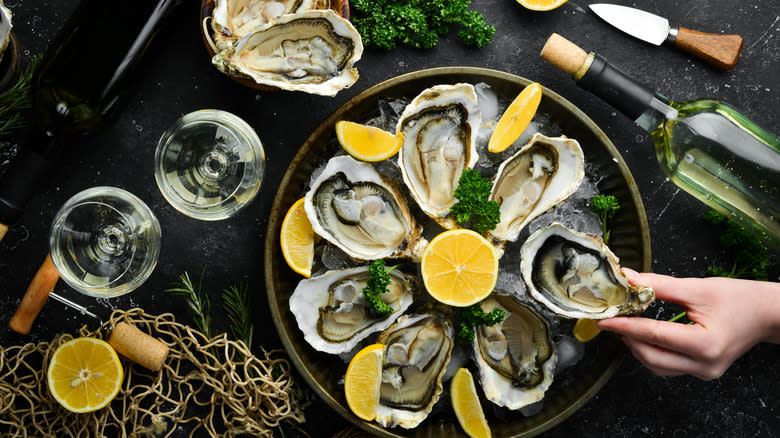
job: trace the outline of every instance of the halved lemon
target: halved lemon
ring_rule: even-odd
[[[505,150],[518,139],[523,132],[528,126],[533,118],[539,106],[543,92],[539,83],[531,83],[523,89],[503,113],[496,125],[488,144],[488,151],[498,153]]]
[[[517,0],[517,2],[526,8],[531,10],[538,11],[548,11],[556,8],[562,5],[569,0]]]
[[[498,257],[494,247],[484,238],[474,231],[463,229],[445,231],[436,236],[427,246],[422,257],[421,268],[424,284],[430,295],[442,303],[454,306],[463,307],[477,303],[489,295],[495,286],[498,273]]]
[[[373,344],[364,348],[355,355],[349,363],[345,377],[345,393],[347,404],[355,415],[364,420],[369,421],[374,420],[379,402],[384,344]]]
[[[108,405],[116,396],[120,390],[123,378],[123,370],[119,359],[113,348],[106,342],[98,339],[86,337],[80,337],[67,342],[56,349],[50,361],[47,376],[48,387],[52,395],[60,404],[71,412],[80,413],[92,412]]]
[[[455,374],[451,383],[451,397],[452,405],[459,423],[468,436],[472,438],[491,438],[491,432],[480,403],[476,390],[472,375],[467,368],[459,368]]]
[[[397,153],[402,144],[403,138],[402,134],[396,135],[376,127],[364,125],[358,123],[347,121],[338,121],[335,126],[336,134],[339,141],[343,148],[351,155],[359,160],[371,162],[381,161],[391,157]]]
[[[292,205],[286,214],[281,227],[280,239],[282,252],[284,258],[291,269],[307,278],[311,276],[311,270],[313,262],[314,246],[314,232],[306,214],[304,207],[304,198],[301,198]]]
[[[596,325],[597,320],[589,319],[579,319],[576,323],[573,329],[573,336],[579,341],[583,343],[587,342],[595,338],[601,331]]]

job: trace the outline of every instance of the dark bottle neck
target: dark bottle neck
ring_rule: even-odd
[[[592,59],[590,66],[577,82],[581,87],[596,95],[635,121],[650,107],[653,100],[657,100],[656,93],[647,87],[638,83],[621,71],[611,65],[600,55],[593,54],[588,58]]]

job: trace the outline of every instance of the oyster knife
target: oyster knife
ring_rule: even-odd
[[[726,70],[733,68],[736,64],[742,50],[743,40],[741,36],[734,34],[714,34],[701,32],[680,27],[671,27],[667,19],[645,11],[629,7],[611,4],[590,4],[590,9],[606,22],[628,34],[655,45],[661,45],[665,41],[719,68]]]

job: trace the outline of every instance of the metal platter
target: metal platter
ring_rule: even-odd
[[[395,437],[465,436],[450,409],[436,409],[417,429],[405,430],[400,428],[384,429],[375,423],[364,422],[352,414],[345,401],[342,379],[348,365],[337,356],[316,351],[305,341],[288,306],[289,297],[302,277],[288,268],[281,253],[279,238],[281,225],[288,208],[305,194],[306,186],[313,171],[338,151],[334,125],[338,120],[365,121],[378,115],[378,100],[390,98],[411,99],[424,89],[434,85],[463,82],[488,84],[500,98],[512,99],[531,81],[505,72],[471,67],[447,67],[419,71],[396,77],[370,88],[346,103],[315,129],[291,162],[276,193],[269,219],[264,256],[266,287],[271,313],[280,337],[293,363],[311,388],[335,411],[364,430],[380,436]],[[635,182],[620,154],[601,129],[579,109],[551,90],[544,88],[539,112],[547,114],[566,136],[579,140],[585,155],[587,167],[598,171],[598,191],[616,196],[623,207],[615,219],[611,248],[620,259],[622,266],[648,272],[651,264],[649,230],[644,208]],[[560,423],[591,399],[612,375],[622,359],[624,350],[617,337],[603,334],[587,344],[584,358],[571,368],[565,370],[563,378],[555,381],[545,396],[541,411],[527,417],[519,412],[502,413],[483,400],[483,406],[494,437],[528,437],[536,435]]]

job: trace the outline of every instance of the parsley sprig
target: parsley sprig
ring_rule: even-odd
[[[459,201],[450,208],[450,213],[460,225],[469,224],[472,229],[478,232],[483,233],[494,229],[500,221],[500,210],[498,202],[488,200],[492,189],[492,182],[473,169],[465,168],[460,178],[453,196]]]
[[[599,216],[602,222],[602,230],[603,228],[602,239],[608,245],[611,234],[612,228],[612,220],[617,212],[621,207],[617,198],[611,195],[604,195],[600,194],[593,197],[590,202],[590,207],[593,212]]]
[[[503,310],[499,308],[494,308],[491,312],[487,313],[483,311],[479,303],[460,309],[460,316],[461,320],[458,335],[464,343],[469,343],[473,342],[475,335],[475,327],[480,325],[491,326],[503,321],[505,314]]]
[[[732,251],[734,260],[731,269],[713,265],[706,269],[707,275],[712,276],[761,280],[766,281],[768,277],[769,258],[767,249],[760,240],[742,227],[715,210],[710,210],[705,215],[705,221],[721,226],[723,231],[720,237],[721,246]]]
[[[375,260],[369,264],[369,278],[367,282],[367,286],[362,291],[366,301],[372,308],[375,313],[380,316],[386,316],[393,312],[393,308],[386,304],[381,298],[381,294],[388,291],[387,287],[391,282],[390,273],[399,265],[396,265],[386,269],[384,260]]]

